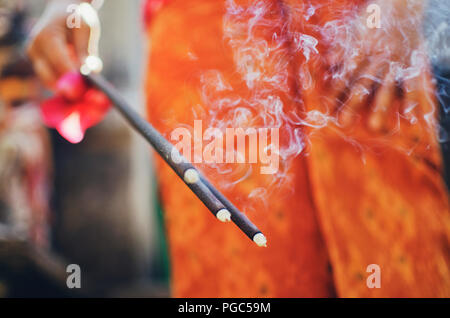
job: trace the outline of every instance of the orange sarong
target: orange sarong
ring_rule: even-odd
[[[154,17],[149,29],[151,47],[146,88],[150,121],[169,138],[171,131],[181,125],[193,126],[194,119],[202,119],[204,126],[220,123],[269,126],[274,123],[280,125],[281,139],[287,159],[282,162],[283,178],[260,174],[255,168],[241,180],[237,175],[221,174],[206,165],[201,167],[213,183],[265,233],[269,242],[267,248],[258,248],[234,226],[218,222],[161,159],[156,160],[160,193],[165,215],[171,263],[172,292],[175,297],[380,297],[450,296],[450,227],[448,194],[440,174],[440,152],[435,136],[427,134],[420,126],[379,138],[358,123],[348,133],[332,123],[319,127],[304,125],[298,129],[286,118],[301,108],[301,113],[317,114],[324,113],[323,96],[327,95],[327,86],[323,80],[327,67],[313,59],[327,49],[315,26],[324,25],[333,13],[357,6],[354,1],[250,1],[172,0]],[[365,271],[371,263],[381,267],[381,288],[368,288],[366,280],[370,273]],[[294,53],[292,47],[302,46],[302,53]],[[283,107],[266,110],[274,105],[274,99]],[[301,16],[303,22],[296,26],[295,21]],[[313,10],[311,3],[322,3]],[[299,33],[299,38],[285,36]],[[404,151],[406,144],[413,152]],[[413,137],[417,129],[422,135]],[[317,46],[309,40],[318,39]]]

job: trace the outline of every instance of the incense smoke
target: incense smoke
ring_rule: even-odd
[[[278,1],[251,1],[243,6],[232,0],[226,0],[226,12],[223,18],[223,39],[225,46],[231,48],[236,69],[230,70],[211,69],[201,75],[204,114],[200,117],[211,126],[224,130],[228,127],[280,128],[280,170],[265,184],[248,194],[248,199],[263,199],[269,190],[290,183],[289,168],[292,160],[300,156],[307,156],[312,137],[325,128],[334,129],[346,140],[359,149],[363,161],[364,151],[370,149],[370,144],[362,143],[346,129],[341,117],[347,112],[357,120],[363,120],[360,111],[366,111],[369,119],[361,125],[388,147],[395,147],[408,154],[413,154],[418,145],[407,143],[394,145],[389,139],[404,133],[404,127],[420,127],[421,143],[432,143],[438,129],[435,88],[432,84],[427,86],[426,76],[431,76],[429,72],[429,59],[420,37],[421,13],[416,13],[417,0],[405,1],[402,13],[391,5],[389,1],[379,1],[381,9],[381,29],[368,29],[366,7],[370,4],[361,1],[359,5],[339,4],[332,0]],[[209,164],[201,167],[207,172],[223,175],[221,187],[232,187],[257,172],[251,164],[234,165],[218,164]],[[377,92],[390,92],[388,102],[377,104]],[[402,100],[401,106],[391,104],[394,99]],[[443,32],[444,26],[440,25],[437,32]],[[425,106],[419,106],[417,95]],[[352,109],[349,101],[357,101]],[[233,79],[237,73],[239,80]]]

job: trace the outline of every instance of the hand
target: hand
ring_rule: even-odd
[[[28,47],[27,52],[33,64],[35,71],[41,80],[50,88],[54,88],[57,79],[66,73],[72,71],[79,69],[84,60],[88,55],[88,46],[90,31],[89,27],[80,19],[80,27],[69,28],[67,24],[69,16],[74,13],[66,12],[69,5],[78,3],[78,1],[60,0],[50,1],[43,15],[33,30]]]
[[[368,13],[364,10],[361,16],[350,23],[344,22],[342,27],[329,52],[331,101],[335,103],[334,107],[340,125],[347,128],[358,120],[362,120],[369,130],[389,133],[396,130],[401,120],[405,120],[412,125],[420,121],[426,121],[428,125],[434,125],[434,104],[432,96],[433,90],[430,81],[429,67],[423,40],[421,34],[421,27],[423,6],[421,0],[402,1],[398,0],[379,0],[377,3],[381,10],[381,28],[370,29],[366,24]]]

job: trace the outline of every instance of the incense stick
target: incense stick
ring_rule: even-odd
[[[191,163],[186,160],[170,142],[166,139],[149,123],[140,116],[137,112],[132,109],[118,91],[105,79],[102,76],[95,74],[84,75],[88,81],[98,89],[106,94],[116,108],[134,128],[137,132],[145,138],[176,173],[214,215],[216,217],[223,222],[233,221],[245,234],[259,246],[266,246],[267,242],[266,238],[258,228],[242,213],[195,168]]]

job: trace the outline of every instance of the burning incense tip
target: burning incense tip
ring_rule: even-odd
[[[200,179],[198,172],[194,169],[189,169],[185,171],[184,176],[184,181],[189,184],[193,184],[197,183]]]
[[[260,247],[267,247],[267,240],[265,236],[261,233],[258,233],[253,237],[253,241]]]
[[[222,222],[231,222],[231,214],[228,210],[224,209],[221,209],[216,215],[217,218]]]

